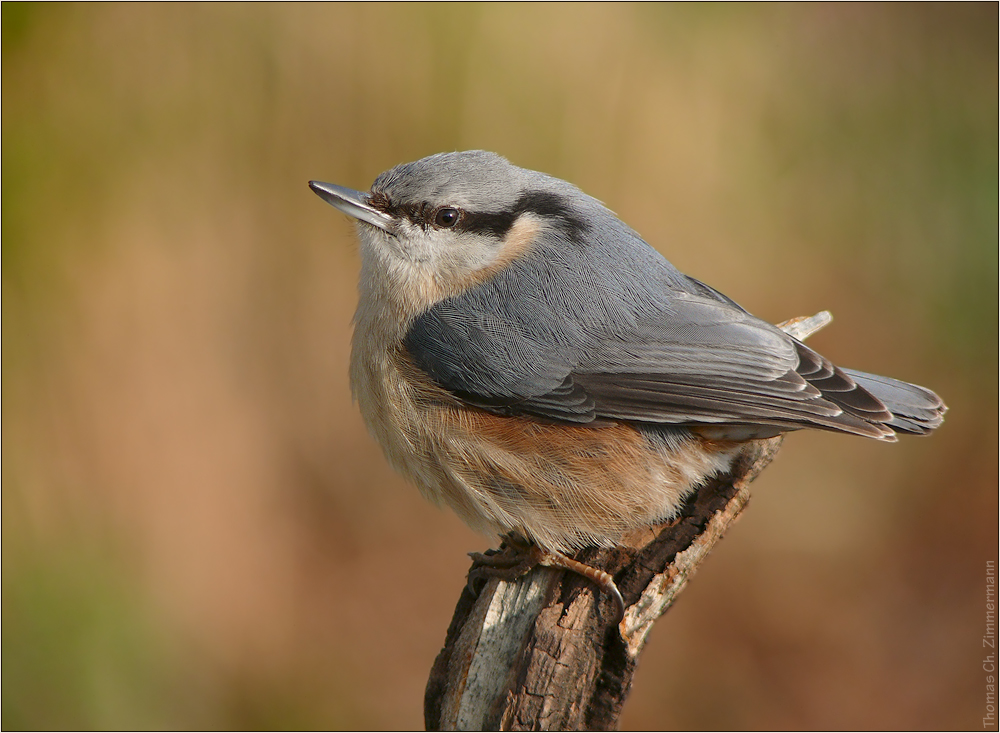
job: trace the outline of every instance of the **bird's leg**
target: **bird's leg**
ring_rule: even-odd
[[[544,566],[565,569],[580,575],[587,579],[599,588],[611,596],[615,606],[615,625],[619,624],[624,616],[625,607],[623,598],[611,575],[603,570],[585,564],[557,552],[543,550],[545,557],[538,563]]]
[[[478,579],[497,578],[508,581],[521,577],[538,565],[567,570],[582,576],[612,597],[616,611],[616,624],[620,622],[624,615],[624,601],[611,575],[600,569],[584,564],[558,552],[544,549],[526,539],[519,534],[512,532],[504,536],[500,550],[491,550],[486,553],[468,553],[473,560],[473,567],[468,574],[468,584],[471,591],[475,592],[473,585]]]

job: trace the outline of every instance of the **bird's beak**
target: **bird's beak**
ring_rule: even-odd
[[[332,184],[315,181],[310,181],[309,186],[313,191],[328,203],[347,215],[381,229],[391,235],[395,233],[396,225],[392,217],[370,205],[368,193],[354,190]]]

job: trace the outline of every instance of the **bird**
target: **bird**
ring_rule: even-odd
[[[503,536],[535,563],[579,572],[613,595],[619,621],[625,608],[612,577],[568,557],[581,547],[615,547],[627,534],[674,518],[687,497],[714,476],[725,474],[748,444],[800,429],[819,429],[892,442],[901,434],[927,435],[941,424],[947,407],[933,391],[895,379],[839,367],[778,327],[755,317],[729,297],[679,270],[599,201],[565,180],[516,166],[496,153],[477,150],[436,154],[383,171],[366,192],[310,180],[312,191],[357,222],[361,264],[350,368],[352,392],[366,424],[390,463],[435,504],[448,506],[475,531]],[[486,567],[490,556],[473,555]]]

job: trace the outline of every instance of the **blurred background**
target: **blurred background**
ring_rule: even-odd
[[[42,5],[2,4],[3,729],[421,728],[423,689],[464,581],[468,553],[494,544],[428,504],[388,468],[351,402],[347,373],[358,261],[353,225],[307,190],[310,178],[365,189],[383,169],[439,151],[482,148],[568,180],[602,200],[677,265],[771,322],[830,308],[837,320],[809,343],[838,363],[930,385],[952,408],[937,435],[891,445],[828,434],[795,434],[755,485],[751,505],[651,637],[621,723],[626,728],[978,728],[985,711],[986,564],[997,559],[998,5],[930,5]]]

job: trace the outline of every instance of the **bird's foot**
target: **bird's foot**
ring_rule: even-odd
[[[504,536],[499,550],[490,550],[485,553],[469,553],[474,565],[468,575],[468,587],[473,593],[478,594],[477,581],[495,578],[507,581],[512,581],[526,574],[536,566],[541,566],[567,570],[582,576],[611,596],[615,606],[616,615],[615,624],[620,623],[624,615],[624,601],[611,575],[600,569],[584,564],[558,552],[547,550],[527,540],[518,533],[511,532]]]

